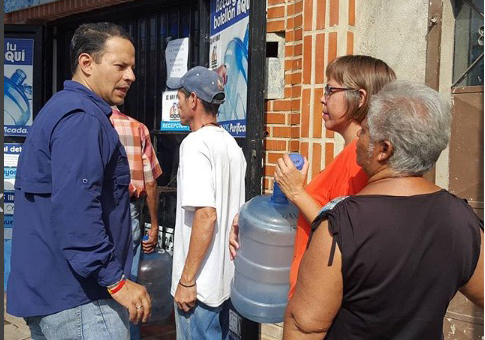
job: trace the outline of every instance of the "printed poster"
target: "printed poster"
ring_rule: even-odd
[[[190,131],[189,126],[185,126],[181,125],[178,104],[177,90],[173,91],[167,91],[163,92],[162,97],[162,110],[161,131]]]
[[[165,53],[166,62],[167,68],[167,79],[174,78],[181,78],[187,71],[189,43],[189,38],[182,38],[169,41],[166,48]]]
[[[14,203],[14,190],[16,172],[18,161],[18,159],[22,149],[22,144],[18,143],[5,143],[4,146],[4,239],[10,239],[13,225]]]
[[[249,21],[250,0],[211,0],[210,37],[210,48],[209,53],[210,67],[219,73],[224,80],[226,98],[224,103],[219,107],[218,123],[235,137],[246,137],[246,132],[248,67]]]
[[[33,57],[34,39],[22,39],[4,38],[4,136],[26,136],[31,129],[33,116],[32,104],[33,82]]]

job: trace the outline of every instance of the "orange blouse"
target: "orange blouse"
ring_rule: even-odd
[[[356,161],[356,146],[357,138],[352,143],[343,149],[334,160],[309,183],[305,189],[310,195],[314,199],[323,207],[331,200],[339,196],[352,195],[357,193],[367,185],[368,178]],[[299,266],[304,253],[307,247],[310,231],[310,225],[300,213],[297,223],[294,250],[294,257],[291,265],[289,283],[290,281],[289,298],[293,295],[297,279]]]

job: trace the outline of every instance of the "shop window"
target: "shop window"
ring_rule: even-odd
[[[484,4],[482,0],[457,0],[455,3],[455,43],[453,81],[453,87],[474,86],[483,85],[484,81],[483,77],[484,71],[484,62],[483,58],[484,54],[484,19],[483,15],[484,9]]]

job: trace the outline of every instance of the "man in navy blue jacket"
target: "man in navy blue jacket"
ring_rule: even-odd
[[[145,288],[127,279],[130,273],[132,260],[132,246],[128,188],[130,175],[126,153],[109,119],[112,105],[121,105],[135,77],[133,70],[135,59],[135,50],[130,38],[121,27],[108,23],[82,24],[76,31],[71,42],[71,62],[72,80],[64,82],[64,89],[53,96],[38,114],[19,159],[15,189],[15,211],[12,246],[12,265],[7,294],[7,312],[25,318],[34,339],[129,339],[128,320],[135,322],[146,321],[151,311],[151,302]]]

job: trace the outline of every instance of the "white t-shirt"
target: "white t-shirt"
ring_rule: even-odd
[[[183,141],[180,147],[180,158],[177,179],[177,205],[174,241],[173,268],[171,294],[175,295],[176,289],[183,270],[188,252],[193,221],[196,207],[215,207],[217,215],[214,231],[213,242],[209,247],[206,256],[196,277],[197,287],[197,299],[208,306],[217,307],[230,297],[230,283],[234,274],[234,265],[229,256],[229,234],[232,221],[245,201],[245,182],[246,162],[242,151],[232,136],[221,127],[211,126],[206,126],[189,134]]]

